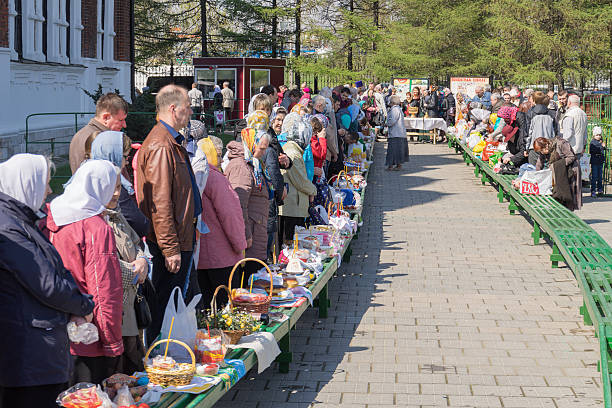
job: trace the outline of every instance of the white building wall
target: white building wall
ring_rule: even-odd
[[[79,38],[82,25],[73,23],[75,17],[80,17],[80,9],[71,8],[71,59],[71,64],[63,64],[39,62],[47,57],[35,51],[40,49],[36,39],[39,34],[37,30],[24,30],[23,44],[24,58],[26,58],[26,49],[30,56],[35,56],[37,61],[17,61],[15,52],[8,48],[0,48],[0,140],[0,161],[4,161],[14,154],[26,151],[25,135],[27,115],[35,113],[78,112],[93,112],[95,107],[91,98],[84,93],[83,89],[93,93],[101,83],[105,93],[118,89],[128,102],[131,93],[130,84],[130,62],[117,62],[107,56],[113,56],[112,43],[113,33],[110,15],[106,16],[109,29],[106,34],[110,44],[105,45],[105,58],[88,59],[80,57],[81,45],[72,39]],[[47,115],[31,117],[28,122],[28,141],[69,141],[75,131],[75,115]],[[37,145],[28,144],[28,151],[51,153],[51,142]],[[53,152],[55,156],[67,154],[68,144],[56,144]],[[25,9],[36,10],[39,0],[22,0],[22,5]],[[77,115],[77,128],[82,127],[93,115]],[[61,53],[53,53],[55,59],[61,59]],[[32,28],[37,20],[30,22]]]

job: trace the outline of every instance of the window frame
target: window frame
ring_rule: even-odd
[[[270,84],[271,70],[268,68],[250,68],[249,71],[250,98],[248,99],[252,99],[258,92],[257,89],[258,88],[253,86],[253,72],[257,71],[258,72],[263,72],[263,71],[267,72],[267,80],[265,85]]]

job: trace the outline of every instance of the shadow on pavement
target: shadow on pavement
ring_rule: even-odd
[[[421,188],[439,179],[416,175],[418,173],[461,161],[457,158],[442,156],[410,156],[410,160],[401,171],[384,172],[385,149],[381,142],[375,146],[375,164],[370,175],[363,213],[364,223],[357,238],[352,244],[353,253],[349,263],[343,263],[329,285],[329,294],[331,302],[328,319],[319,319],[317,309],[309,308],[292,332],[291,345],[294,357],[288,374],[280,374],[275,364],[260,375],[252,371],[218,402],[218,407],[234,407],[237,403],[242,408],[277,408],[287,406],[298,408],[306,408],[320,404],[337,405],[340,401],[334,399],[342,392],[365,392],[357,389],[338,390],[347,375],[351,376],[353,385],[360,371],[370,372],[371,363],[362,361],[376,361],[372,346],[381,340],[381,334],[375,330],[378,325],[390,324],[379,311],[386,311],[390,306],[376,302],[375,295],[383,291],[376,286],[391,284],[393,277],[408,275],[393,269],[398,265],[393,262],[381,262],[381,251],[399,251],[403,242],[386,238],[383,230],[385,213],[441,199],[446,193]],[[396,183],[398,193],[390,197],[383,196],[383,184]],[[373,358],[360,358],[356,356],[367,352]],[[358,330],[361,324],[370,326],[369,330]]]

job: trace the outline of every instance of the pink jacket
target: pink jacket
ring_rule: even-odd
[[[209,165],[209,175],[202,196],[202,218],[211,231],[207,234],[200,235],[200,248],[198,269],[213,269],[231,266],[243,258],[242,254],[246,247],[245,228],[240,201],[236,193],[227,179],[216,167]]]
[[[253,167],[244,160],[244,149],[241,142],[231,141],[227,146],[229,163],[225,169],[225,174],[231,186],[237,194],[240,201],[245,229],[245,240],[252,239],[252,246],[246,250],[246,257],[257,258],[261,260],[266,260],[267,256],[267,224],[270,204],[268,188],[265,185],[260,188],[256,186],[253,173]]]
[[[123,295],[121,273],[114,236],[111,228],[105,221],[102,215],[95,216],[60,227],[55,224],[47,203],[47,217],[43,226],[43,230],[58,251],[66,268],[70,271],[74,278],[78,287],[82,293],[92,295],[95,306],[93,312],[93,323],[99,330],[99,341],[89,345],[71,343],[71,353],[78,356],[93,357],[104,356],[113,357],[123,354],[122,323],[122,307]]]

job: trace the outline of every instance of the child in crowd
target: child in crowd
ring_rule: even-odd
[[[599,193],[599,195],[603,194],[603,187],[602,183],[603,175],[603,167],[605,160],[605,142],[602,141],[602,129],[598,126],[594,126],[592,132],[593,137],[590,143],[589,147],[591,170],[591,195],[594,199]]]
[[[360,132],[365,136],[369,136],[371,133],[371,126],[367,119],[367,117],[363,117],[359,122],[360,128]]]
[[[359,142],[359,136],[357,132],[347,132],[344,137],[345,152],[345,156],[349,157],[353,154],[353,150],[356,148],[361,150],[362,151],[363,147]]]

